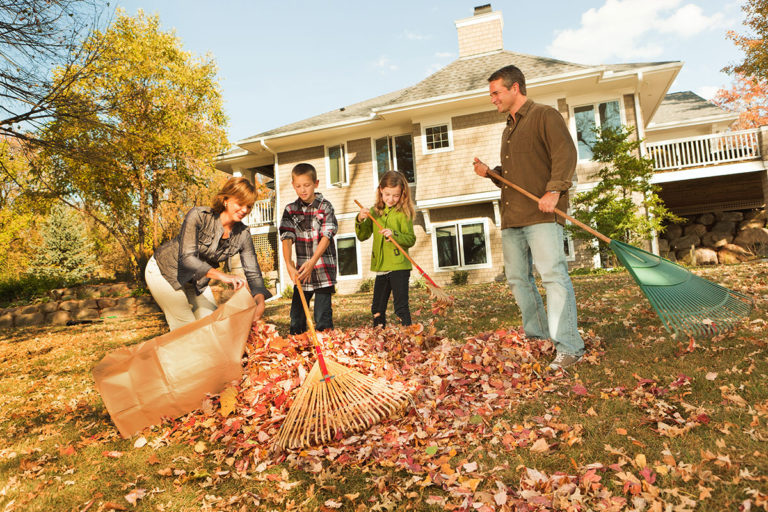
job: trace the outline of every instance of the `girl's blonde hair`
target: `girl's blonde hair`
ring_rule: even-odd
[[[244,206],[252,207],[255,202],[257,194],[254,186],[246,178],[240,177],[234,177],[227,180],[222,188],[214,198],[212,202],[212,208],[215,214],[221,214],[225,208],[225,201],[231,198],[235,200],[239,205]]]
[[[374,207],[377,214],[381,214],[385,206],[381,192],[381,188],[390,188],[401,187],[401,195],[398,203],[395,208],[401,211],[412,221],[415,216],[415,211],[412,203],[410,187],[404,175],[397,171],[387,171],[381,178],[379,184],[376,190],[376,199]]]

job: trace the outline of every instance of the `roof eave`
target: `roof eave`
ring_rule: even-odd
[[[739,118],[739,113],[726,113],[720,115],[701,117],[688,120],[682,122],[676,121],[672,121],[658,124],[652,123],[647,126],[646,131],[657,131],[671,128],[691,126],[717,123],[722,122],[733,122]]]

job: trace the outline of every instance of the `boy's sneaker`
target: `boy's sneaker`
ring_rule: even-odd
[[[582,358],[582,356],[578,356],[561,352],[557,352],[556,356],[549,366],[551,370],[565,369],[569,368],[578,363]]]

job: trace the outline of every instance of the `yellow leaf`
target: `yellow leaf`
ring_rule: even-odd
[[[587,410],[587,414],[590,416],[597,416],[597,412],[595,411],[593,407],[591,407]]]
[[[229,386],[221,392],[220,399],[220,411],[221,415],[225,417],[234,411],[237,401],[237,392],[235,388],[231,386]]]
[[[544,438],[540,438],[531,446],[530,450],[533,452],[546,452],[549,448],[549,446]]]
[[[201,441],[199,441],[194,445],[194,450],[198,453],[202,453],[206,450],[206,446],[205,442]]]
[[[620,435],[627,435],[627,430],[623,428],[616,428],[616,433]]]
[[[638,467],[643,468],[647,467],[647,462],[646,458],[644,454],[639,454],[635,457],[635,461]]]

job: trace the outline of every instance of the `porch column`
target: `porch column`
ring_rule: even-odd
[[[759,141],[764,169],[765,169],[762,173],[762,181],[763,203],[764,206],[768,205],[768,126],[764,125],[760,127],[759,136]]]

